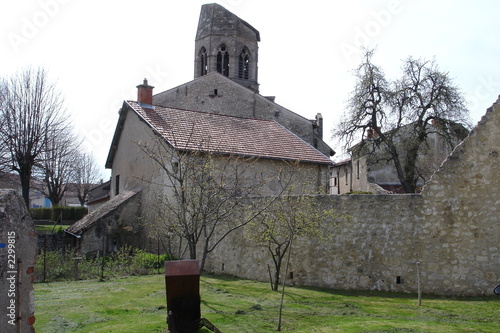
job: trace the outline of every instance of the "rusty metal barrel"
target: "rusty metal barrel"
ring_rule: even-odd
[[[166,287],[167,309],[168,316],[167,319],[169,331],[173,333],[192,333],[197,331],[200,327],[201,310],[200,309],[200,294],[199,290],[200,280],[200,275],[199,264],[197,260],[181,260],[179,261],[169,261],[165,262],[165,277]]]

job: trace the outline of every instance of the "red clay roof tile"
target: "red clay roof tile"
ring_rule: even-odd
[[[271,120],[252,119],[201,112],[154,106],[144,107],[134,101],[127,101],[129,106],[176,149],[190,151],[202,151],[265,158],[289,160],[323,164],[331,163],[330,159],[294,134],[276,122]]]

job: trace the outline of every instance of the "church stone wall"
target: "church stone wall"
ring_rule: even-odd
[[[312,121],[301,116],[242,86],[217,73],[210,73],[187,83],[153,96],[153,104],[168,107],[227,115],[240,117],[270,120],[275,120],[298,136],[303,140],[313,146],[315,145]],[[330,148],[319,137],[316,143],[317,148],[328,157],[330,153]]]
[[[450,295],[491,295],[494,287],[500,283],[500,213],[500,168],[499,164],[500,120],[500,107],[498,101],[487,113],[472,133],[444,162],[420,195],[376,195],[320,196],[316,198],[323,207],[335,209],[337,213],[350,215],[352,219],[335,224],[325,223],[324,228],[333,237],[327,241],[303,238],[296,242],[293,248],[291,270],[294,278],[288,280],[294,284],[320,286],[343,289],[378,290],[412,292],[417,292],[417,261],[421,270],[422,291],[426,293]],[[264,247],[257,246],[247,239],[243,229],[231,235],[208,257],[207,270],[260,280],[268,280],[267,264],[273,267],[270,255]]]
[[[254,28],[223,7],[217,4],[207,4],[202,6],[195,42],[195,78],[201,75],[201,65],[199,56],[201,48],[205,48],[207,53],[208,69],[208,73],[217,71],[217,54],[221,45],[226,45],[227,50],[229,57],[229,72],[226,76],[255,91],[258,91],[258,85],[257,81],[258,77],[258,42],[260,39],[260,33]],[[249,58],[248,79],[239,79],[239,56],[244,48],[247,53]]]

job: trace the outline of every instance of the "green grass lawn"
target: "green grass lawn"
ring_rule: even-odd
[[[421,307],[417,305],[416,295],[375,292],[343,291],[312,288],[287,287],[284,305],[282,331],[289,332],[500,332],[500,298],[491,297],[473,298],[430,297],[424,295]],[[149,275],[151,276],[132,277],[103,282],[87,281],[44,283],[35,284],[36,319],[35,328],[39,333],[74,332],[165,332],[166,324],[165,320],[166,314],[165,280],[163,275]],[[201,276],[202,317],[207,318],[224,333],[261,332],[276,332],[280,294],[270,291],[269,284],[223,276]],[[199,332],[207,333],[211,331],[204,329]]]
[[[59,230],[63,231],[65,229],[69,227],[71,225],[55,225],[52,224],[48,225],[35,225],[35,230],[39,233],[49,233],[56,232]]]

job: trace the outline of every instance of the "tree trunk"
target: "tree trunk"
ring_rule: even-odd
[[[403,188],[405,193],[415,193],[415,188],[414,181],[409,181],[407,177],[409,169],[408,170],[409,165],[408,152],[407,154],[407,160],[405,165],[403,166],[400,160],[399,154],[396,149],[392,144],[387,144],[393,161],[395,166],[398,178]],[[413,164],[413,171],[412,178],[414,175],[415,165]],[[416,157],[413,159],[413,163],[417,162],[416,161]],[[411,149],[407,151],[409,152],[412,150]],[[410,154],[413,155],[413,153]],[[418,154],[418,149],[417,152]]]
[[[200,272],[203,272],[206,260],[208,254],[209,242],[209,238],[206,238],[204,242],[204,245],[202,257],[200,265]]]
[[[27,166],[22,166],[20,169],[19,173],[22,191],[22,196],[28,209],[30,208],[30,196],[29,194],[30,190],[31,169]]]
[[[283,280],[282,285],[281,302],[280,300],[279,313],[278,324],[277,331],[281,331],[282,317],[282,312],[284,300],[285,289],[286,277],[288,273],[288,271],[291,255],[292,248],[293,236],[290,240],[288,248],[288,255],[286,263],[285,271]]]
[[[278,291],[278,289],[280,282],[280,275],[281,267],[282,257],[280,256],[276,264],[276,271],[274,274],[274,282],[273,289],[274,291]]]
[[[414,140],[408,148],[406,154],[406,159],[403,172],[403,177],[401,181],[406,193],[415,193],[417,184],[417,180],[415,176],[416,170],[416,165],[418,157],[420,145],[425,139],[423,133],[419,133],[416,140]]]
[[[188,244],[190,256],[190,259],[195,260],[197,256],[196,251],[196,245],[195,236],[193,235],[189,235],[188,240]]]
[[[281,269],[282,261],[284,254],[282,253],[281,252],[279,248],[276,250],[276,254],[275,255],[272,251],[270,247],[269,249],[273,257],[273,259],[275,266],[275,276],[272,290],[274,291],[278,291],[280,279],[280,273]]]

